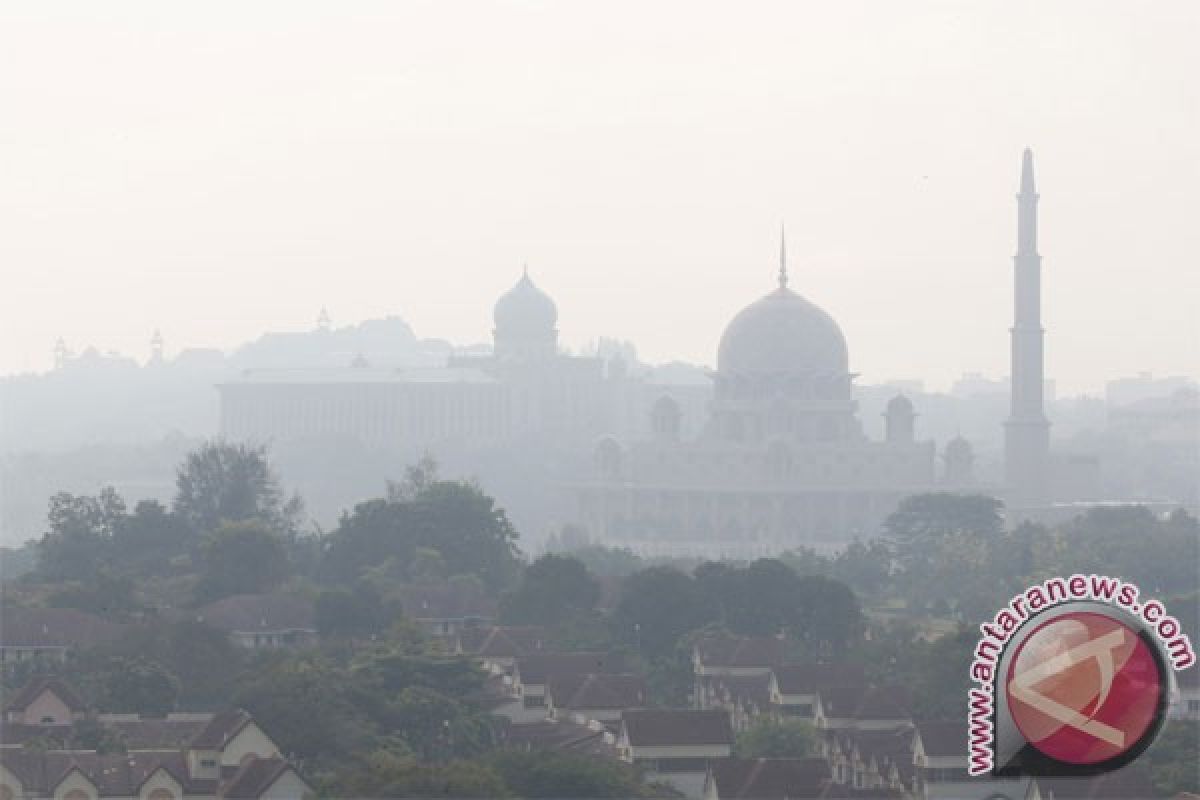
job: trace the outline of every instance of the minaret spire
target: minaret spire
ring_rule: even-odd
[[[1005,461],[1007,485],[1011,493],[1011,505],[1017,513],[1045,505],[1048,500],[1049,464],[1049,423],[1044,410],[1044,332],[1041,322],[1041,258],[1037,251],[1037,207],[1039,196],[1036,191],[1032,150],[1027,148],[1023,153],[1018,201],[1017,252],[1014,261],[1014,322],[1011,332],[1011,397],[1009,418],[1005,425],[1006,433]]]
[[[786,289],[788,281],[787,266],[786,241],[784,225],[781,222],[780,257],[780,262],[778,280],[780,289]]]

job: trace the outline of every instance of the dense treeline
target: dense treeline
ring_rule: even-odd
[[[305,531],[300,500],[284,494],[262,448],[212,442],[191,453],[180,467],[173,505],[142,501],[131,510],[112,488],[93,496],[55,495],[50,504],[47,533],[32,548],[35,569],[5,585],[5,603],[81,608],[130,625],[118,641],[73,653],[64,672],[97,709],[150,713],[238,704],[250,710],[326,790],[339,795],[411,796],[448,786],[459,796],[649,796],[663,794],[622,765],[602,765],[573,756],[529,756],[507,752],[484,702],[484,674],[419,631],[404,615],[404,587],[436,584],[495,601],[501,623],[543,625],[557,648],[618,651],[648,679],[654,705],[686,705],[692,684],[691,649],[696,638],[716,632],[786,636],[795,659],[838,659],[863,664],[873,681],[909,687],[918,717],[961,715],[976,625],[1016,590],[1054,574],[1095,571],[1131,580],[1166,602],[1188,631],[1197,631],[1198,522],[1181,511],[1162,519],[1139,507],[1094,509],[1056,528],[1025,525],[1006,531],[999,502],[984,496],[937,494],[909,497],[887,521],[885,536],[830,555],[804,549],[750,562],[647,562],[628,550],[586,543],[566,531],[559,541],[573,543],[526,564],[508,516],[478,485],[440,479],[431,460],[416,464],[381,494],[344,513],[330,533]],[[226,636],[196,621],[191,610],[225,596],[267,592],[297,594],[313,600],[321,644],[313,649],[256,654],[235,647]],[[767,754],[803,744],[806,730],[758,728],[739,745],[743,752]],[[1157,774],[1162,786],[1196,789],[1165,754]],[[1187,734],[1174,732],[1160,752],[1186,751]],[[28,666],[4,676],[9,689],[27,677]]]

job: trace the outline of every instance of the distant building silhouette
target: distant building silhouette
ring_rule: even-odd
[[[1023,156],[1018,209],[1018,247],[1014,262],[1014,323],[1011,333],[1011,391],[1010,414],[1005,426],[1005,472],[1010,511],[1018,517],[1047,505],[1049,501],[1049,423],[1044,410],[1044,362],[1043,347],[1044,331],[1041,325],[1041,258],[1037,251],[1037,204],[1039,196],[1036,191],[1032,150],[1026,149]]]

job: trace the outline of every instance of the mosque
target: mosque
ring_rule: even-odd
[[[975,488],[972,446],[958,436],[937,453],[933,442],[917,437],[913,403],[901,393],[887,403],[883,439],[868,439],[858,418],[847,342],[835,319],[790,286],[785,245],[781,238],[777,286],[729,320],[720,339],[715,371],[630,370],[621,359],[564,354],[557,342],[558,308],[526,272],[495,304],[492,352],[454,355],[435,367],[372,366],[359,359],[341,368],[249,370],[220,386],[222,434],[228,438],[264,441],[344,436],[372,445],[436,450],[443,445],[573,454],[572,466],[536,492],[571,497],[559,521],[576,523],[594,540],[676,552],[710,551],[725,542],[767,551],[802,545],[831,547],[875,534],[888,514],[909,494]],[[1018,517],[1046,502],[1049,428],[1043,407],[1043,331],[1040,324],[1040,258],[1036,251],[1036,203],[1031,152],[1025,151],[1018,202],[1018,249],[1014,268],[1015,321],[1012,330],[1012,402],[1006,433],[1007,498]]]

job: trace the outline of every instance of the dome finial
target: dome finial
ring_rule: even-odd
[[[786,247],[785,232],[784,225],[781,221],[780,261],[778,280],[780,289],[786,289],[788,280],[787,269]]]

